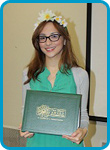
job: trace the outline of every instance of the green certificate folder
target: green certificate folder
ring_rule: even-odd
[[[22,132],[27,131],[35,133],[42,133],[60,135],[71,135],[78,127],[79,121],[79,114],[81,99],[81,95],[79,94],[67,94],[50,92],[38,91],[31,90],[27,90],[25,103],[23,119],[22,126]]]

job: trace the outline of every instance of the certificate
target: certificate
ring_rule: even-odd
[[[27,131],[35,133],[55,134],[56,135],[70,135],[78,128],[79,122],[79,118],[81,102],[81,95],[79,94],[65,94],[61,93],[49,92],[41,91],[27,90],[25,102],[24,112],[23,116],[22,127],[22,132]]]

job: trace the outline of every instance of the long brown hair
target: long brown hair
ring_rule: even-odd
[[[45,21],[41,22],[34,32],[32,38],[32,42],[35,49],[35,53],[33,58],[30,63],[29,63],[27,67],[28,67],[28,74],[27,72],[28,80],[23,84],[25,84],[29,83],[32,78],[33,78],[33,80],[37,79],[38,75],[42,72],[44,71],[45,63],[45,54],[41,51],[38,40],[37,39],[37,38],[43,29],[45,25],[49,22],[51,22],[51,21]],[[73,51],[72,48],[71,42],[68,30],[66,27],[64,27],[55,21],[52,21],[53,24],[55,27],[64,38],[66,40],[66,44],[63,46],[63,50],[60,61],[59,62],[59,70],[61,69],[61,65],[65,65],[64,66],[62,73],[67,73],[67,69],[71,69],[73,67],[78,67],[78,65],[77,60]]]

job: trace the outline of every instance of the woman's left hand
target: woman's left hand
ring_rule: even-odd
[[[87,132],[87,129],[85,128],[81,129],[83,128],[79,128],[74,132],[73,132],[71,136],[65,135],[62,136],[62,137],[67,139],[77,144],[81,144],[80,143],[84,138]]]

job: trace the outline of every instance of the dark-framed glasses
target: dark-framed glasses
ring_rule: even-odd
[[[40,44],[41,43],[45,43],[47,41],[47,37],[50,41],[54,42],[58,41],[61,35],[62,34],[55,33],[57,34],[53,34],[49,36],[41,35],[37,37],[39,38],[37,38]]]

